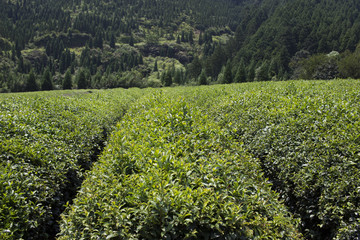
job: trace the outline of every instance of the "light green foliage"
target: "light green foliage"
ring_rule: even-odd
[[[359,115],[359,82],[352,80],[339,80],[326,82],[294,82],[242,85],[229,92],[229,96],[225,96],[217,109],[220,123],[224,126],[228,126],[232,136],[243,142],[246,149],[255,157],[260,159],[263,169],[291,210],[299,215],[302,219],[302,230],[309,239],[332,239],[338,234],[344,237],[338,239],[355,239],[359,234],[359,229],[355,227],[359,220],[360,206],[359,192],[360,184],[359,157],[358,150],[360,126]]]
[[[64,91],[56,93],[37,93],[17,95],[0,95],[0,239],[48,239],[56,233],[55,223],[66,202],[75,194],[80,184],[84,170],[89,169],[94,157],[101,150],[101,146],[105,140],[106,134],[124,113],[128,104],[139,95],[138,90],[131,91],[119,90],[115,91],[77,92]]]
[[[0,239],[26,238],[30,234],[39,238],[47,238],[43,231],[53,219],[53,210],[64,204],[68,190],[76,192],[76,184],[71,185],[72,180],[85,179],[77,196],[62,215],[59,239],[301,239],[300,232],[308,239],[356,239],[359,235],[360,192],[359,149],[359,80],[338,80],[334,81],[309,81],[267,82],[140,90],[136,89],[86,92],[51,92],[0,96],[0,156],[0,195]],[[81,168],[89,168],[94,149],[99,149],[99,139],[105,140],[103,129],[107,132],[114,130],[98,162],[84,175]],[[301,219],[300,226],[289,211]],[[111,128],[116,120],[117,128]]]
[[[214,116],[206,115],[207,104],[213,104],[219,89],[177,89],[173,90],[157,91],[150,95],[139,100],[119,123],[99,161],[88,175],[74,203],[63,216],[59,239],[211,239],[215,238],[226,239],[296,239],[301,238],[295,228],[296,221],[291,218],[287,210],[277,201],[278,196],[271,190],[270,185],[264,178],[258,161],[250,157],[237,142],[228,133],[227,129],[221,129],[214,120]]]

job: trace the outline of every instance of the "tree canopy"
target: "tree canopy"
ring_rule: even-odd
[[[39,83],[43,81],[40,77],[48,69],[51,74],[54,87],[67,88],[62,80],[68,71],[73,75],[81,69],[86,69],[89,74],[87,88],[127,87],[136,86],[144,87],[164,85],[158,75],[176,61],[185,72],[181,76],[180,84],[184,84],[198,82],[199,76],[203,70],[210,81],[218,82],[223,67],[227,66],[225,76],[229,80],[231,71],[231,82],[278,80],[301,77],[308,78],[359,77],[352,65],[357,58],[356,48],[360,40],[360,2],[353,1],[320,0],[316,1],[298,0],[264,0],[260,1],[240,0],[190,0],[178,1],[162,0],[158,1],[140,0],[106,1],[102,0],[74,1],[62,0],[0,1],[0,81],[1,91],[29,91],[26,80],[31,70]],[[338,52],[339,56],[328,63],[328,59],[315,56],[326,55],[334,51]],[[312,74],[298,74],[306,66],[318,69]],[[172,73],[173,83],[179,84],[179,74]],[[307,57],[298,62],[297,57],[303,52],[308,52]],[[131,82],[126,78],[129,74],[136,77]],[[98,74],[108,77],[99,81]],[[325,62],[313,62],[315,58]],[[158,61],[154,66],[154,58]]]

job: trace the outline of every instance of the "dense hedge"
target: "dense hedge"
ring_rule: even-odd
[[[0,95],[0,239],[47,239],[53,237],[58,230],[57,221],[64,206],[75,194],[81,182],[84,169],[88,169],[94,159],[95,155],[99,153],[106,138],[106,134],[110,131],[117,121],[125,112],[129,104],[141,94],[138,90],[118,90],[114,91],[75,92],[41,93],[36,93],[16,95]]]
[[[291,239],[301,238],[299,231],[309,239],[360,239],[360,162],[359,157],[360,107],[359,80],[336,80],[332,81],[302,81],[255,83],[166,89],[100,91],[91,93],[65,96],[53,93],[21,95],[8,95],[0,98],[0,239],[43,239],[57,229],[48,230],[62,209],[62,205],[75,193],[82,177],[86,177],[74,203],[70,202],[61,220],[59,239]],[[93,155],[98,153],[107,132],[111,131],[114,121],[119,122],[99,160],[84,176],[82,169],[90,168]],[[288,210],[301,218],[300,227]]]
[[[359,221],[360,207],[360,157],[359,153],[360,129],[360,106],[359,81],[351,80],[338,80],[334,81],[304,82],[300,81],[277,83],[260,83],[248,85],[237,85],[227,89],[228,94],[218,99],[218,104],[214,112],[222,126],[228,129],[231,135],[239,141],[254,156],[260,160],[263,169],[272,182],[274,187],[280,194],[292,211],[300,216],[302,220],[302,230],[309,239],[360,239]]]
[[[88,174],[77,197],[62,218],[61,231],[59,239],[230,239],[301,239],[296,229],[297,221],[292,218],[285,207],[278,200],[278,195],[272,191],[270,185],[263,176],[259,162],[249,156],[235,140],[214,123],[213,119],[202,114],[205,109],[201,103],[210,100],[205,91],[201,94],[188,88],[183,93],[180,89],[157,93],[136,103],[118,125],[99,161]],[[175,95],[187,95],[188,101]]]

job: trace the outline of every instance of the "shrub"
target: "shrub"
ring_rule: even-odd
[[[0,97],[0,212],[0,239],[52,239],[58,230],[57,219],[64,208],[65,203],[75,195],[81,183],[85,169],[89,169],[96,156],[100,152],[102,145],[106,138],[106,133],[124,113],[129,103],[139,96],[137,90],[129,91],[125,95],[123,90],[115,95],[113,91],[103,92],[97,91],[91,94],[87,92],[60,92],[56,94],[44,93],[18,94],[5,95]]]
[[[169,94],[157,94],[137,103],[120,122],[100,160],[88,175],[77,198],[62,217],[61,232],[58,239],[236,239],[296,239],[301,238],[295,227],[297,223],[277,199],[278,195],[272,191],[270,185],[264,178],[258,162],[247,155],[236,142],[214,123],[212,119],[203,115],[204,105],[191,105],[183,99],[176,97],[176,93],[170,91]],[[206,94],[201,96],[194,90],[189,98],[199,97],[202,102],[207,100]]]
[[[359,236],[358,228],[354,227],[359,220],[359,188],[360,184],[358,144],[359,140],[360,122],[358,118],[359,105],[358,82],[349,80],[329,82],[291,82],[263,85],[252,85],[256,90],[245,90],[236,89],[222,100],[218,99],[219,105],[216,109],[222,125],[228,128],[233,137],[244,143],[244,147],[255,157],[259,159],[267,177],[272,181],[274,187],[280,194],[291,211],[299,215],[302,220],[302,229],[307,238],[318,239],[332,239],[338,234],[342,236]]]

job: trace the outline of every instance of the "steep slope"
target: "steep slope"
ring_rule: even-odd
[[[168,1],[170,0],[152,1],[137,0],[133,1],[106,1],[102,0],[74,1],[58,1],[20,0],[18,1],[4,1],[0,2],[1,8],[0,49],[2,54],[0,82],[2,86],[2,91],[26,91],[27,74],[32,71],[38,76],[37,85],[40,90],[42,84],[40,79],[46,68],[50,68],[55,86],[61,87],[64,73],[69,69],[73,75],[79,76],[80,70],[87,72],[86,76],[88,83],[85,87],[111,87],[148,86],[140,80],[149,77],[155,60],[151,58],[144,62],[142,56],[162,57],[178,59],[183,65],[190,62],[197,53],[199,47],[195,41],[199,37],[199,33],[211,29],[212,35],[229,34],[235,29],[240,18],[242,1],[221,0],[223,1],[206,0]],[[95,77],[107,72],[107,78],[112,77],[114,81],[101,81]],[[124,78],[128,79],[132,77],[136,80],[127,83],[120,75],[126,71]],[[77,87],[76,79],[72,87]],[[168,65],[176,63],[173,59]],[[167,59],[159,59],[163,62]]]
[[[292,73],[289,64],[293,56],[301,50],[306,50],[309,54],[328,53],[332,51],[344,52],[347,50],[354,51],[360,39],[360,5],[358,1],[330,1],[320,0],[316,1],[295,0],[281,1],[271,16],[268,17],[252,36],[246,32],[249,26],[249,22],[243,22],[237,30],[237,36],[241,36],[245,29],[244,39],[237,37],[238,48],[240,49],[234,61],[235,65],[242,60],[248,63],[248,71],[251,71],[251,63],[255,64],[255,69],[261,67],[264,62],[270,67],[267,79],[276,76],[284,79],[284,73]],[[263,1],[262,5],[269,4],[272,1]]]
[[[155,87],[188,84],[225,83],[249,81],[281,80],[291,78],[306,78],[329,79],[336,77],[359,77],[360,73],[352,63],[360,59],[360,54],[354,51],[360,39],[360,27],[359,2],[352,1],[319,0],[315,1],[295,0],[199,0],[174,1],[166,0],[120,0],[116,1],[102,0],[63,0],[59,1],[23,0],[4,1],[0,1],[0,53],[2,57],[0,61],[0,92],[39,90],[43,90],[44,73],[49,69],[55,90],[63,88],[63,82],[66,71],[72,78],[71,88]],[[29,88],[30,71],[34,73],[37,85]],[[324,55],[337,50],[336,58],[329,59]],[[79,86],[80,75],[85,81]]]

